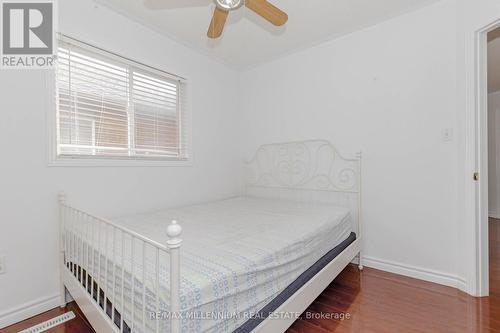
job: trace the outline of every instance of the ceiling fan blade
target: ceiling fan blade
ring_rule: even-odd
[[[221,36],[223,31],[226,20],[229,13],[228,11],[225,11],[216,6],[213,16],[208,30],[207,35],[209,38],[217,38]]]
[[[288,19],[288,15],[284,12],[270,3],[266,0],[246,0],[245,4],[248,8],[264,18],[265,19],[275,25],[278,26],[284,25]]]

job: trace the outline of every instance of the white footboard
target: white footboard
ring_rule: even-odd
[[[179,313],[180,309],[180,265],[181,227],[173,220],[166,230],[169,239],[166,244],[161,244],[107,220],[92,215],[68,205],[64,194],[59,194],[60,214],[61,266],[62,291],[68,289],[97,332],[160,332],[160,320],[169,320],[171,333],[180,333]],[[163,295],[163,300],[169,300],[168,312],[164,312],[165,308],[160,306],[160,284],[166,285],[167,281],[162,281],[161,266],[169,266],[169,277],[170,295]],[[153,290],[147,290],[146,273],[149,266],[155,267],[150,273],[154,274]],[[167,257],[170,265],[161,265],[160,260]],[[125,275],[130,277],[130,288],[126,288]],[[126,263],[127,251],[132,261]],[[127,299],[131,304],[130,309],[126,309]],[[136,310],[136,304],[142,305],[142,309]],[[151,297],[155,297],[152,307]],[[63,294],[61,304],[65,302]],[[147,254],[153,254],[154,258]]]

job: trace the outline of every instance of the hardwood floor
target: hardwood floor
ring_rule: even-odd
[[[56,308],[21,322],[0,330],[1,333],[14,333],[28,328],[65,313],[69,311],[73,311],[76,317],[73,319],[63,324],[62,324],[44,332],[53,333],[85,333],[94,332],[87,320],[74,301],[67,305],[65,309]]]
[[[367,268],[360,275],[355,266],[349,266],[320,296],[304,313],[345,313],[350,315],[350,319],[339,320],[323,319],[300,319],[289,329],[289,333],[308,332],[322,333],[331,332],[370,332],[440,332],[467,333],[500,332],[500,220],[490,219],[490,297],[478,299],[452,288]]]
[[[345,332],[364,333],[420,332],[467,333],[500,332],[500,220],[490,220],[490,297],[478,299],[469,296],[452,288],[367,268],[361,273],[353,266],[348,266],[305,312],[299,320],[290,327],[288,333],[341,333]],[[73,303],[67,306],[77,314],[77,318],[46,332],[53,333],[69,332],[73,333],[93,332],[76,305]],[[0,333],[13,333],[63,313],[61,309],[55,309],[0,331]],[[321,314],[330,318],[320,318]]]

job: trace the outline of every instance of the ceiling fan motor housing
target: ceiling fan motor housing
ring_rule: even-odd
[[[237,9],[244,5],[245,1],[246,0],[214,0],[216,4],[220,9],[228,11]]]

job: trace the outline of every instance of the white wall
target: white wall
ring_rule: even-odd
[[[194,121],[193,126],[194,161],[193,167],[123,168],[56,168],[47,166],[45,113],[44,106],[48,98],[45,86],[45,73],[41,71],[0,71],[0,108],[2,119],[0,123],[0,149],[2,153],[0,168],[0,255],[7,256],[7,274],[0,276],[0,327],[23,318],[16,315],[26,316],[57,305],[58,285],[58,228],[56,197],[58,191],[66,190],[70,201],[99,214],[114,214],[168,205],[175,205],[231,196],[238,192],[240,180],[239,172],[240,160],[238,150],[237,106],[236,91],[237,73],[230,70],[104,8],[95,9],[91,0],[60,1],[60,30],[64,33],[149,64],[187,77],[191,83],[190,98]]]
[[[489,213],[490,217],[500,218],[500,158],[498,152],[500,148],[500,91],[494,93],[490,93],[488,97],[488,160],[489,158],[488,172],[489,194],[488,198],[489,204]]]
[[[464,288],[464,282],[458,267],[458,248],[457,141],[443,142],[442,129],[449,128],[456,130],[457,122],[456,80],[457,68],[457,9],[455,1],[445,0],[434,5],[250,70],[243,74],[241,80],[246,97],[243,101],[245,129],[244,149],[248,155],[261,143],[316,138],[328,138],[346,155],[361,149],[364,155],[364,177],[365,255],[368,265]]]

